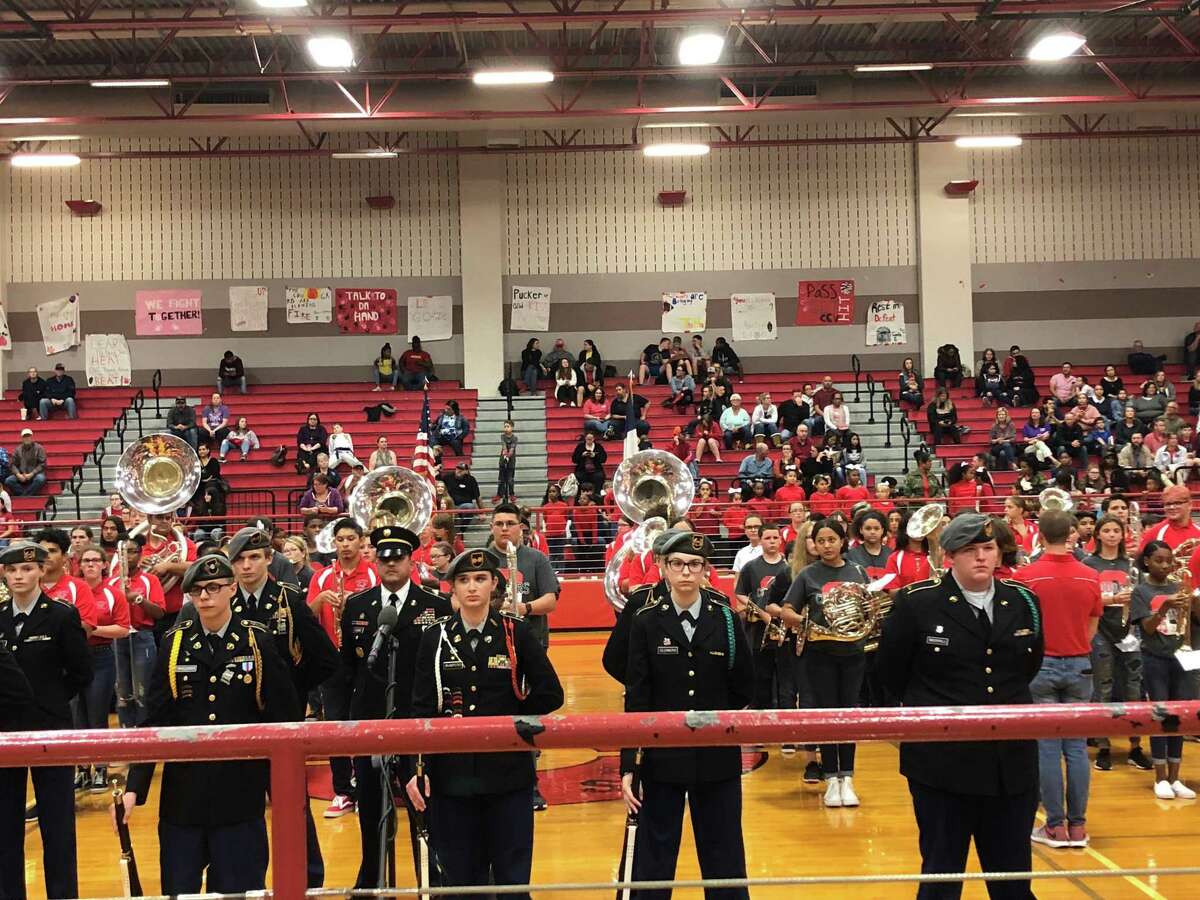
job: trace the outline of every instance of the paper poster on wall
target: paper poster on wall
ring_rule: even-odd
[[[85,370],[88,386],[96,387],[128,386],[131,382],[131,362],[127,341],[123,334],[88,334],[85,339]]]
[[[896,301],[884,300],[872,302],[867,308],[866,329],[866,346],[902,345],[907,343],[903,303]]]
[[[517,286],[511,287],[511,304],[510,327],[511,331],[523,331],[544,332],[549,330],[551,288]]]
[[[326,287],[290,287],[285,289],[286,321],[290,324],[311,324],[332,322],[332,307],[333,293],[331,289]]]
[[[703,332],[706,327],[707,296],[705,292],[663,292],[662,297],[662,333],[684,333]]]
[[[12,346],[11,337],[6,312],[3,307],[0,307],[0,350],[11,350]]]
[[[731,297],[732,338],[736,341],[759,340],[775,340],[777,336],[775,295],[771,293],[751,293],[739,294],[735,293]]]
[[[392,334],[397,332],[397,292],[392,289],[362,288],[339,288],[335,291],[337,324],[341,333]]]
[[[451,339],[453,333],[452,324],[453,298],[446,295],[436,296],[410,296],[407,301],[407,336],[421,338],[422,342]]]
[[[236,286],[229,289],[231,330],[236,332],[243,331],[268,331],[268,289],[264,286]]]
[[[79,345],[80,319],[80,297],[76,294],[37,305],[37,314],[47,356],[62,352]]]
[[[832,280],[830,281],[800,281],[798,287],[798,299],[796,325],[847,325],[853,323],[854,315],[855,284],[854,280]]]
[[[202,292],[197,290],[167,289],[163,290],[137,291],[135,295],[135,333],[140,336],[185,336],[202,334]]]

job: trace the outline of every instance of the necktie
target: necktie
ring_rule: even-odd
[[[690,611],[684,610],[679,613],[679,618],[681,625],[688,625],[695,627],[696,623],[696,619]]]
[[[20,636],[22,629],[28,618],[28,614],[23,612],[14,613],[14,621],[15,631],[18,637]]]
[[[475,651],[478,645],[480,638],[480,632],[472,630],[471,632],[469,641],[472,651]]]
[[[397,593],[389,593],[388,602],[390,606],[399,607],[399,599]]]
[[[214,654],[219,654],[222,647],[222,636],[217,633],[209,633],[207,636],[208,642]]]
[[[990,630],[992,623],[987,611],[986,606],[977,610],[979,618],[986,628]]]

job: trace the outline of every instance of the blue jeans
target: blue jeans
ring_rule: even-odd
[[[769,440],[772,436],[778,432],[777,424],[766,422],[761,422],[753,426],[752,430],[755,435],[761,435]]]
[[[385,379],[390,382],[395,389],[399,378],[399,369],[393,368],[391,375],[387,376],[382,375],[377,368],[373,368],[374,379],[375,385],[381,385]]]
[[[1055,826],[1067,823],[1076,825],[1085,823],[1090,781],[1090,767],[1084,738],[1038,740],[1041,802],[1046,812],[1047,826]],[[1033,702],[1041,704],[1058,703],[1088,703],[1092,693],[1092,672],[1090,656],[1073,657],[1046,657],[1030,686]],[[1066,759],[1066,812],[1063,807],[1064,788],[1062,758]]]
[[[115,682],[115,659],[112,644],[90,646],[93,670],[92,680],[77,697],[74,706],[74,723],[77,728],[86,729],[107,729],[108,713],[112,701]]]
[[[724,429],[724,445],[726,450],[733,450],[733,441],[738,440],[748,444],[752,439],[750,426],[746,425],[734,430]]]
[[[217,393],[224,393],[227,388],[236,385],[239,389],[240,393],[244,395],[248,393],[246,375],[226,380],[219,377],[216,386]]]
[[[130,637],[115,641],[117,714],[121,727],[135,727],[143,724],[147,716],[146,696],[150,679],[153,672],[157,654],[153,629],[135,631]]]
[[[406,390],[421,390],[425,385],[427,381],[427,377],[425,373],[421,372],[399,372],[400,381]]]
[[[39,413],[42,419],[48,419],[52,410],[63,407],[66,411],[68,419],[73,419],[77,418],[76,403],[74,398],[65,398],[61,407],[54,406],[50,398],[43,397],[39,402]]]
[[[996,467],[1006,469],[1010,468],[1016,462],[1016,453],[1012,443],[1005,441],[993,446],[992,453],[995,459]]]
[[[522,377],[526,387],[530,394],[536,393],[540,374],[540,367],[536,366],[528,366],[523,369]]]
[[[240,448],[243,460],[246,457],[252,448],[251,440],[247,437],[239,442],[227,437],[220,443],[219,456],[223,458],[227,456],[230,450],[235,446]]]
[[[1186,672],[1174,656],[1164,657],[1143,653],[1143,680],[1149,700],[1191,700],[1194,696],[1194,673]],[[1150,740],[1152,761],[1158,765],[1182,761],[1183,737],[1177,734],[1165,736],[1152,736]]]
[[[14,474],[10,474],[5,480],[5,484],[12,495],[17,496],[22,496],[34,494],[44,485],[46,480],[44,474],[38,472],[31,480],[24,482],[19,481]]]
[[[810,436],[814,437],[823,435],[825,431],[825,425],[823,416],[817,415],[804,420],[804,424],[808,425]]]
[[[607,431],[610,424],[607,420],[589,419],[585,419],[583,424],[585,433],[589,431],[595,433],[599,436],[603,436]]]

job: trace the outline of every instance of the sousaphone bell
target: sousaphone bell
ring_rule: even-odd
[[[432,516],[434,501],[433,488],[425,478],[411,469],[397,466],[379,467],[365,475],[352,492],[348,500],[346,516],[339,516],[323,527],[314,540],[317,551],[323,555],[335,552],[333,537],[336,524],[346,517],[351,518],[365,530],[386,525],[400,526],[418,534],[426,527]]]

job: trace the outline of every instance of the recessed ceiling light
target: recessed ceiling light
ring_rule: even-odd
[[[307,0],[254,0],[259,7],[269,9],[282,9],[299,8],[307,6]]]
[[[721,34],[708,31],[700,31],[688,34],[680,40],[678,47],[678,60],[681,65],[690,66],[698,66],[711,65],[718,61],[723,50],[725,40]]]
[[[479,70],[473,74],[473,81],[476,85],[485,86],[501,86],[543,84],[554,81],[554,73],[544,69],[512,70],[497,69]]]
[[[1013,135],[986,135],[982,136],[965,136],[955,139],[955,145],[960,148],[969,149],[1008,148],[1020,146],[1023,138]]]
[[[1058,61],[1071,56],[1086,44],[1086,38],[1078,33],[1069,31],[1058,31],[1046,35],[1041,38],[1032,46],[1027,55],[1029,59],[1037,61]]]
[[[19,153],[13,155],[10,159],[11,164],[16,167],[69,167],[81,164],[81,158],[76,154],[28,153]]]
[[[92,80],[89,84],[94,88],[137,88],[170,87],[170,79],[152,78],[134,78],[132,79],[104,79]]]
[[[395,151],[380,149],[373,149],[369,150],[347,151],[332,152],[331,157],[335,159],[386,159],[397,158],[399,154]]]
[[[711,127],[711,123],[701,122],[684,122],[680,123],[668,122],[663,123],[648,123],[637,126],[642,130],[659,129],[700,128],[705,127]]]
[[[354,63],[354,56],[353,47],[345,37],[327,35],[310,37],[307,42],[306,47],[311,58],[316,65],[326,68],[350,68]]]
[[[996,111],[994,112],[966,112],[954,113],[952,117],[967,118],[1013,117],[1018,117],[1025,114],[1013,111]]]
[[[658,143],[645,146],[642,153],[647,157],[683,157],[707,155],[710,151],[710,145],[703,143]]]
[[[863,73],[876,72],[895,72],[918,71],[929,71],[934,67],[930,64],[926,63],[897,63],[893,64],[878,64],[856,65],[854,71]]]
[[[73,141],[80,140],[82,136],[76,135],[36,135],[32,136],[19,136],[7,138],[9,141],[17,143],[52,142]]]

